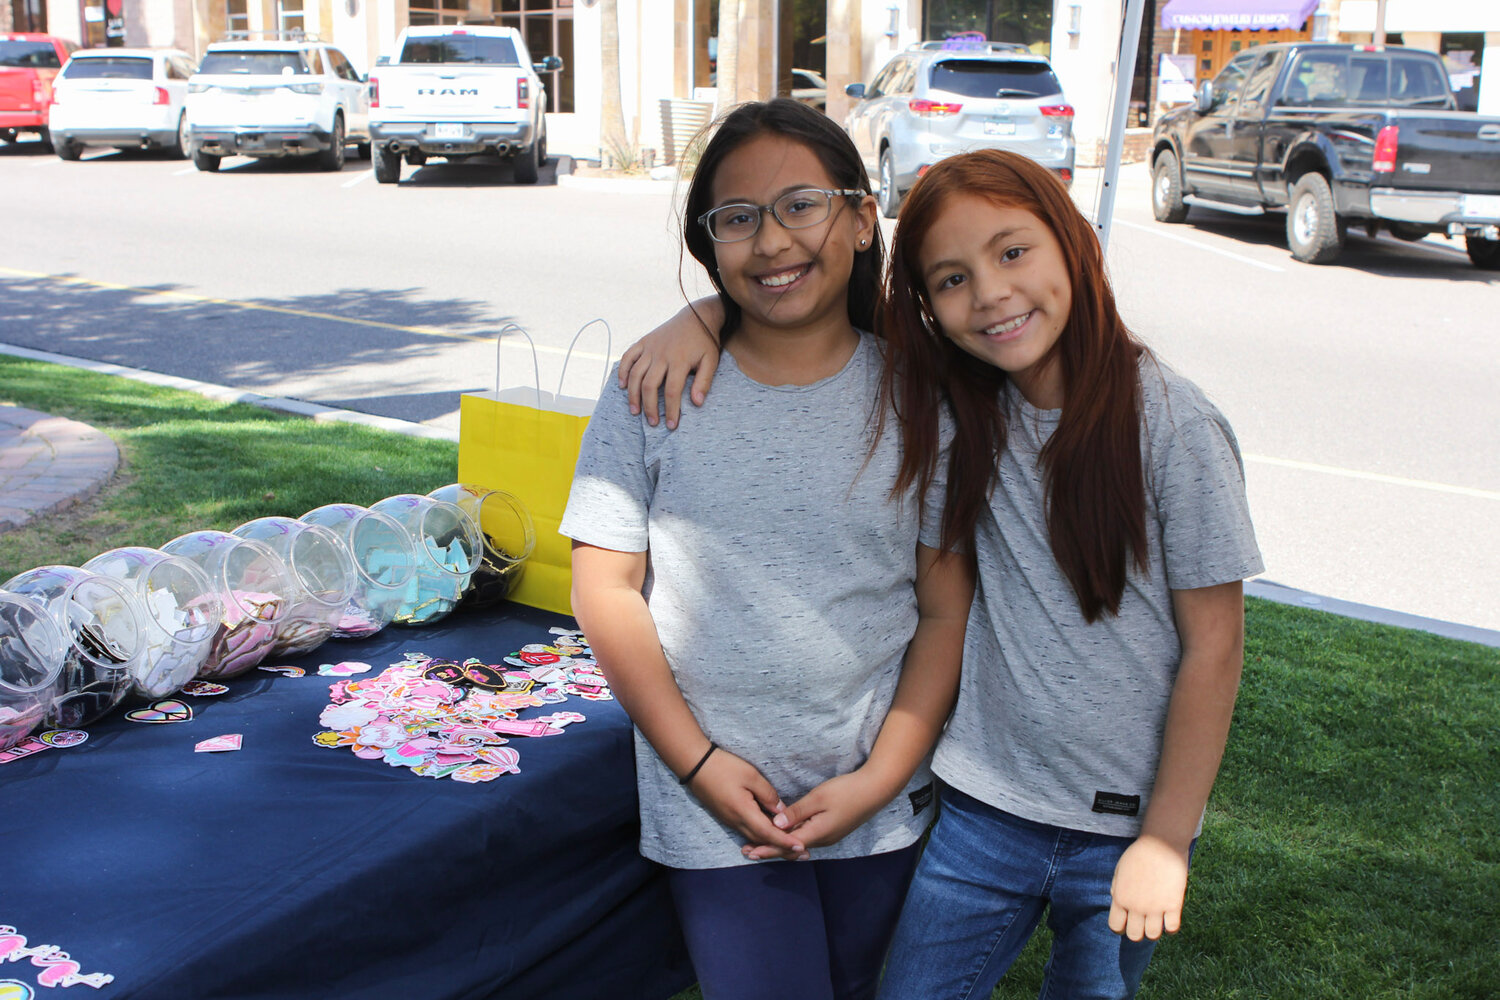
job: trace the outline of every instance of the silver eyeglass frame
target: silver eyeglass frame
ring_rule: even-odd
[[[713,242],[726,244],[744,241],[757,235],[767,213],[771,214],[783,228],[790,230],[808,228],[818,225],[832,215],[832,199],[842,196],[849,197],[863,197],[871,193],[855,189],[821,189],[813,187],[807,187],[787,191],[769,205],[736,202],[718,206],[700,215],[697,220]],[[788,224],[776,210],[775,205],[786,198],[806,192],[818,192],[830,198],[829,214],[818,220],[800,225]],[[709,223],[710,217],[716,213],[732,208],[753,209],[757,212],[755,228],[744,236],[728,240],[717,237]]]

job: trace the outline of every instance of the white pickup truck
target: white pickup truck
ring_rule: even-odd
[[[370,131],[374,172],[379,183],[398,183],[403,159],[415,166],[436,155],[452,161],[483,156],[513,161],[516,182],[535,183],[546,154],[545,117],[546,95],[538,73],[561,69],[561,60],[552,55],[533,65],[521,33],[511,28],[470,25],[408,27],[397,39],[397,58],[380,60],[370,76]]]

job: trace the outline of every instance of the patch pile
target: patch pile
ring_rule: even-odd
[[[330,703],[319,716],[325,730],[312,737],[317,745],[332,748],[348,746],[360,759],[383,760],[392,767],[409,767],[414,774],[471,783],[491,781],[507,773],[519,773],[520,752],[506,745],[511,737],[561,736],[566,726],[586,720],[579,712],[561,711],[522,720],[519,716],[524,709],[566,702],[571,695],[587,700],[612,700],[608,686],[581,632],[554,628],[552,643],[527,645],[505,657],[503,666],[472,658],[459,663],[412,652],[375,677],[340,680],[330,686]]]

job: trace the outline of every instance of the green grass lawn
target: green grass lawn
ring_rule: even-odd
[[[1244,683],[1225,761],[1199,844],[1182,932],[1159,947],[1141,992],[1141,998],[1279,1000],[1488,999],[1500,990],[1500,650],[1249,599]],[[454,479],[457,446],[335,423],[322,424],[101,375],[0,356],[0,400],[89,422],[110,434],[122,450],[121,475],[82,505],[0,536],[0,580],[44,562],[78,563],[119,544],[159,544],[196,527],[230,528],[257,516],[300,513],[333,500],[367,504],[398,492],[425,492]],[[1010,1000],[1036,996],[1047,941],[1041,933],[993,996]]]

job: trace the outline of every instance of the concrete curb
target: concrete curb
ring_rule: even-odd
[[[103,432],[84,423],[17,406],[0,405],[0,534],[19,528],[33,519],[63,510],[96,493],[112,478],[119,464],[119,452],[113,441]]]
[[[330,407],[283,397],[271,397],[219,385],[105,363],[71,357],[0,343],[0,353],[128,378],[145,383],[191,391],[212,399],[246,403],[319,421],[342,421],[422,438],[457,441],[459,435],[425,425]],[[1265,579],[1252,579],[1245,583],[1245,594],[1279,603],[1315,609],[1370,622],[1426,632],[1500,649],[1500,632],[1317,595]],[[6,501],[0,492],[0,532],[5,530]],[[4,407],[0,407],[0,434],[3,430]]]

